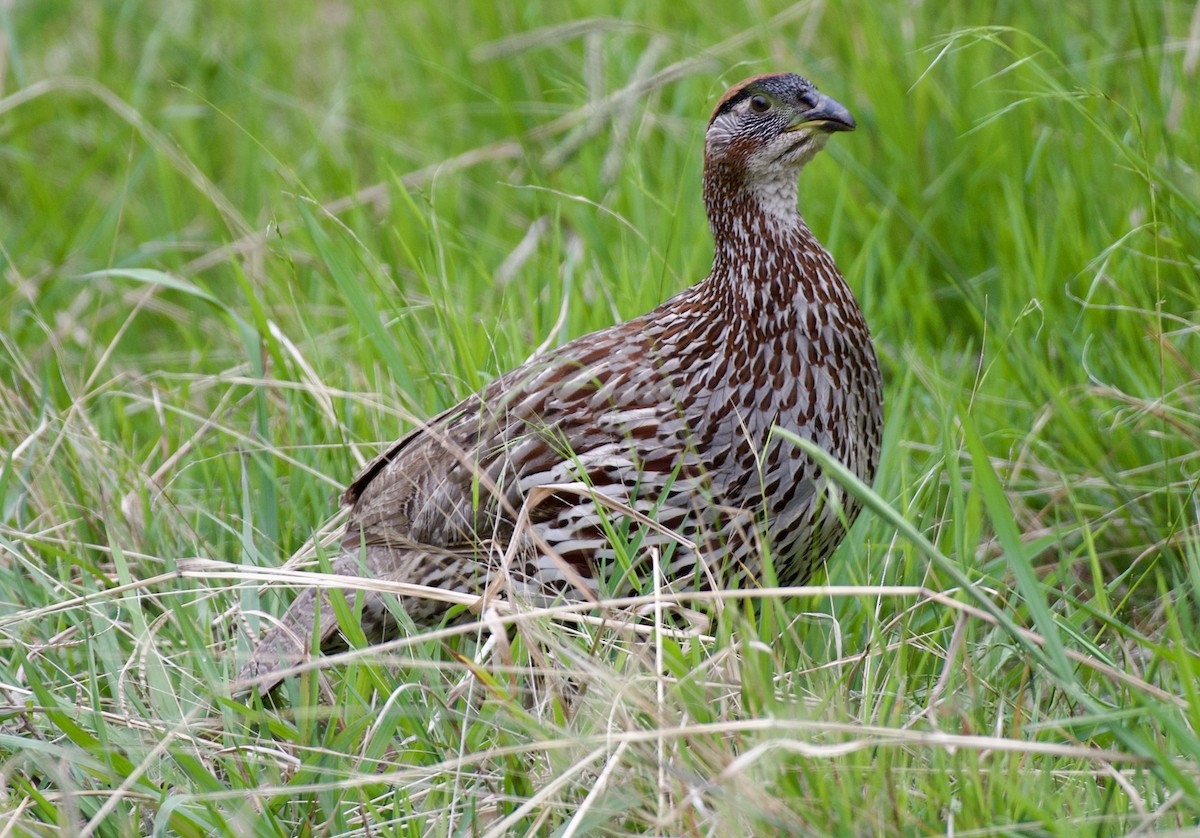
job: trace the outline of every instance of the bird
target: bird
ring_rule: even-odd
[[[768,562],[778,585],[802,585],[829,558],[860,510],[854,497],[828,502],[829,483],[814,460],[772,430],[782,428],[817,444],[869,485],[878,469],[883,422],[883,391],[878,356],[864,315],[848,283],[800,214],[798,175],[833,134],[857,127],[848,109],[796,73],[769,73],[742,80],[719,98],[705,130],[702,193],[715,251],[708,276],[639,317],[576,338],[527,361],[402,437],[366,466],[340,498],[351,509],[331,571],[481,595],[504,573],[511,592],[553,597],[595,598],[624,555],[623,574],[609,592],[617,596],[647,574],[647,558],[656,551],[660,577],[674,590],[700,590],[761,584]],[[267,692],[317,649],[345,648],[329,596],[361,597],[361,623],[367,638],[384,639],[400,631],[392,611],[380,594],[307,588],[253,648],[235,681]],[[442,601],[406,595],[398,602],[415,625],[437,625],[450,607]]]

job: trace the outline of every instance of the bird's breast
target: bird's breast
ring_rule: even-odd
[[[802,482],[816,477],[816,468],[796,446],[771,433],[776,426],[814,442],[843,462],[862,479],[871,480],[877,460],[881,397],[879,374],[869,333],[852,297],[845,300],[823,295],[816,299],[796,298],[770,308],[760,307],[761,317],[728,321],[719,335],[704,334],[705,364],[679,377],[673,385],[685,394],[683,408],[690,413],[698,450],[703,452],[716,490],[761,493],[763,481]]]

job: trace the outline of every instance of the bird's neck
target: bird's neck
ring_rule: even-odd
[[[709,280],[711,289],[743,314],[751,315],[768,308],[793,308],[793,304],[828,296],[829,284],[844,284],[829,254],[814,237],[797,208],[797,184],[795,171],[774,180],[757,180],[752,184],[719,171],[705,172],[704,195],[715,247],[713,265]]]

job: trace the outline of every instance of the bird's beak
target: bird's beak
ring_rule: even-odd
[[[813,127],[826,132],[845,131],[855,131],[856,122],[849,112],[842,104],[827,96],[820,95],[816,106],[809,110],[798,113],[792,123],[788,126],[787,131],[796,131],[804,128]]]

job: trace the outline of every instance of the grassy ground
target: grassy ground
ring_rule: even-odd
[[[698,12],[679,2],[475,3],[19,2],[0,2],[0,763],[6,834],[629,834],[1141,834],[1196,825],[1200,815],[1200,498],[1200,206],[1199,7],[1189,2],[1017,3],[882,2],[719,5]],[[803,70],[860,120],[803,174],[802,210],[855,286],[876,336],[887,379],[888,432],[877,496],[830,566],[828,588],[728,602],[700,640],[524,615],[508,646],[475,663],[481,630],[437,633],[346,658],[287,685],[278,708],[229,699],[226,684],[264,612],[278,613],[291,589],[260,590],[249,570],[277,568],[336,513],[335,494],[356,468],[411,422],[450,405],[537,348],[639,313],[705,274],[710,252],[698,185],[703,118],[727,83],[773,68]]]

